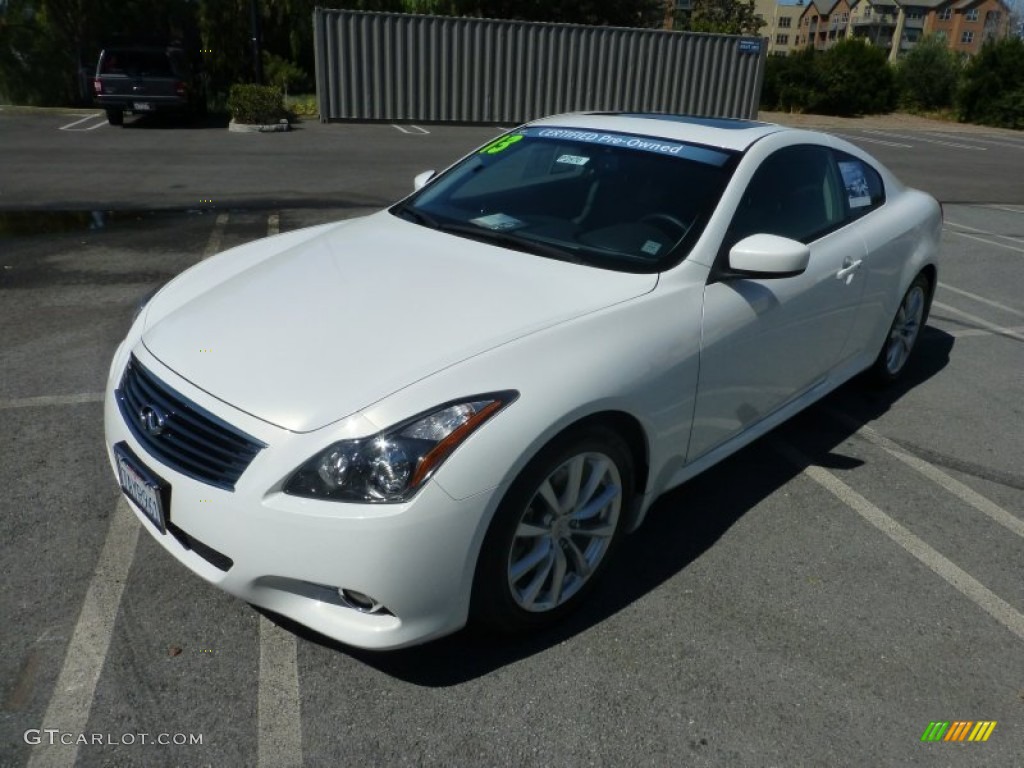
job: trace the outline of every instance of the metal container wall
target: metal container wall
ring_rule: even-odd
[[[666,112],[721,117],[756,118],[764,69],[765,48],[760,39],[654,30],[318,9],[314,11],[317,92],[322,120],[360,120],[516,123],[554,113],[585,110]]]

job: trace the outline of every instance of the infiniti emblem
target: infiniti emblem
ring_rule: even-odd
[[[151,405],[144,405],[139,412],[139,417],[142,428],[150,435],[154,437],[159,436],[163,431],[166,425],[168,415]]]

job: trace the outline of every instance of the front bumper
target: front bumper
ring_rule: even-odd
[[[179,473],[158,461],[137,441],[124,422],[114,395],[126,355],[123,349],[118,351],[105,398],[105,434],[108,456],[116,476],[112,446],[123,441],[148,469],[170,484],[169,533],[162,534],[129,499],[129,503],[145,528],[180,562],[207,581],[248,602],[280,614],[336,640],[366,649],[391,649],[416,644],[457,630],[466,623],[475,562],[494,494],[482,494],[460,501],[453,500],[436,482],[428,482],[408,504],[348,504],[293,497],[279,491],[283,478],[309,456],[297,454],[295,435],[225,406],[175,375],[141,349],[136,350],[149,369],[174,388],[267,443],[231,491],[218,489]],[[389,612],[365,613],[348,606],[338,595],[338,587],[369,595]]]

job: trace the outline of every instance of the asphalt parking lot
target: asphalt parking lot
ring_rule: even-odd
[[[932,314],[905,384],[882,392],[850,383],[787,425],[659,501],[641,530],[627,539],[591,605],[553,632],[505,644],[464,632],[420,648],[378,655],[350,650],[268,617],[210,587],[166,555],[121,503],[103,448],[101,398],[109,361],[141,296],[206,255],[265,235],[370,211],[406,193],[416,171],[442,166],[497,132],[497,127],[308,124],[291,135],[253,135],[143,123],[117,130],[82,115],[0,113],[0,487],[3,588],[0,592],[0,766],[566,765],[825,766],[1023,766],[1024,758],[1024,179],[1024,135],[982,130],[967,134],[851,127],[840,131],[946,203],[941,280]],[[996,721],[985,743],[922,743],[921,735],[932,721]]]

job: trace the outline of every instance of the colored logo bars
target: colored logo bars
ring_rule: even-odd
[[[929,723],[921,737],[921,742],[936,742],[940,741],[955,742],[969,741],[974,742],[983,742],[988,740],[996,725],[996,721],[934,721]]]

